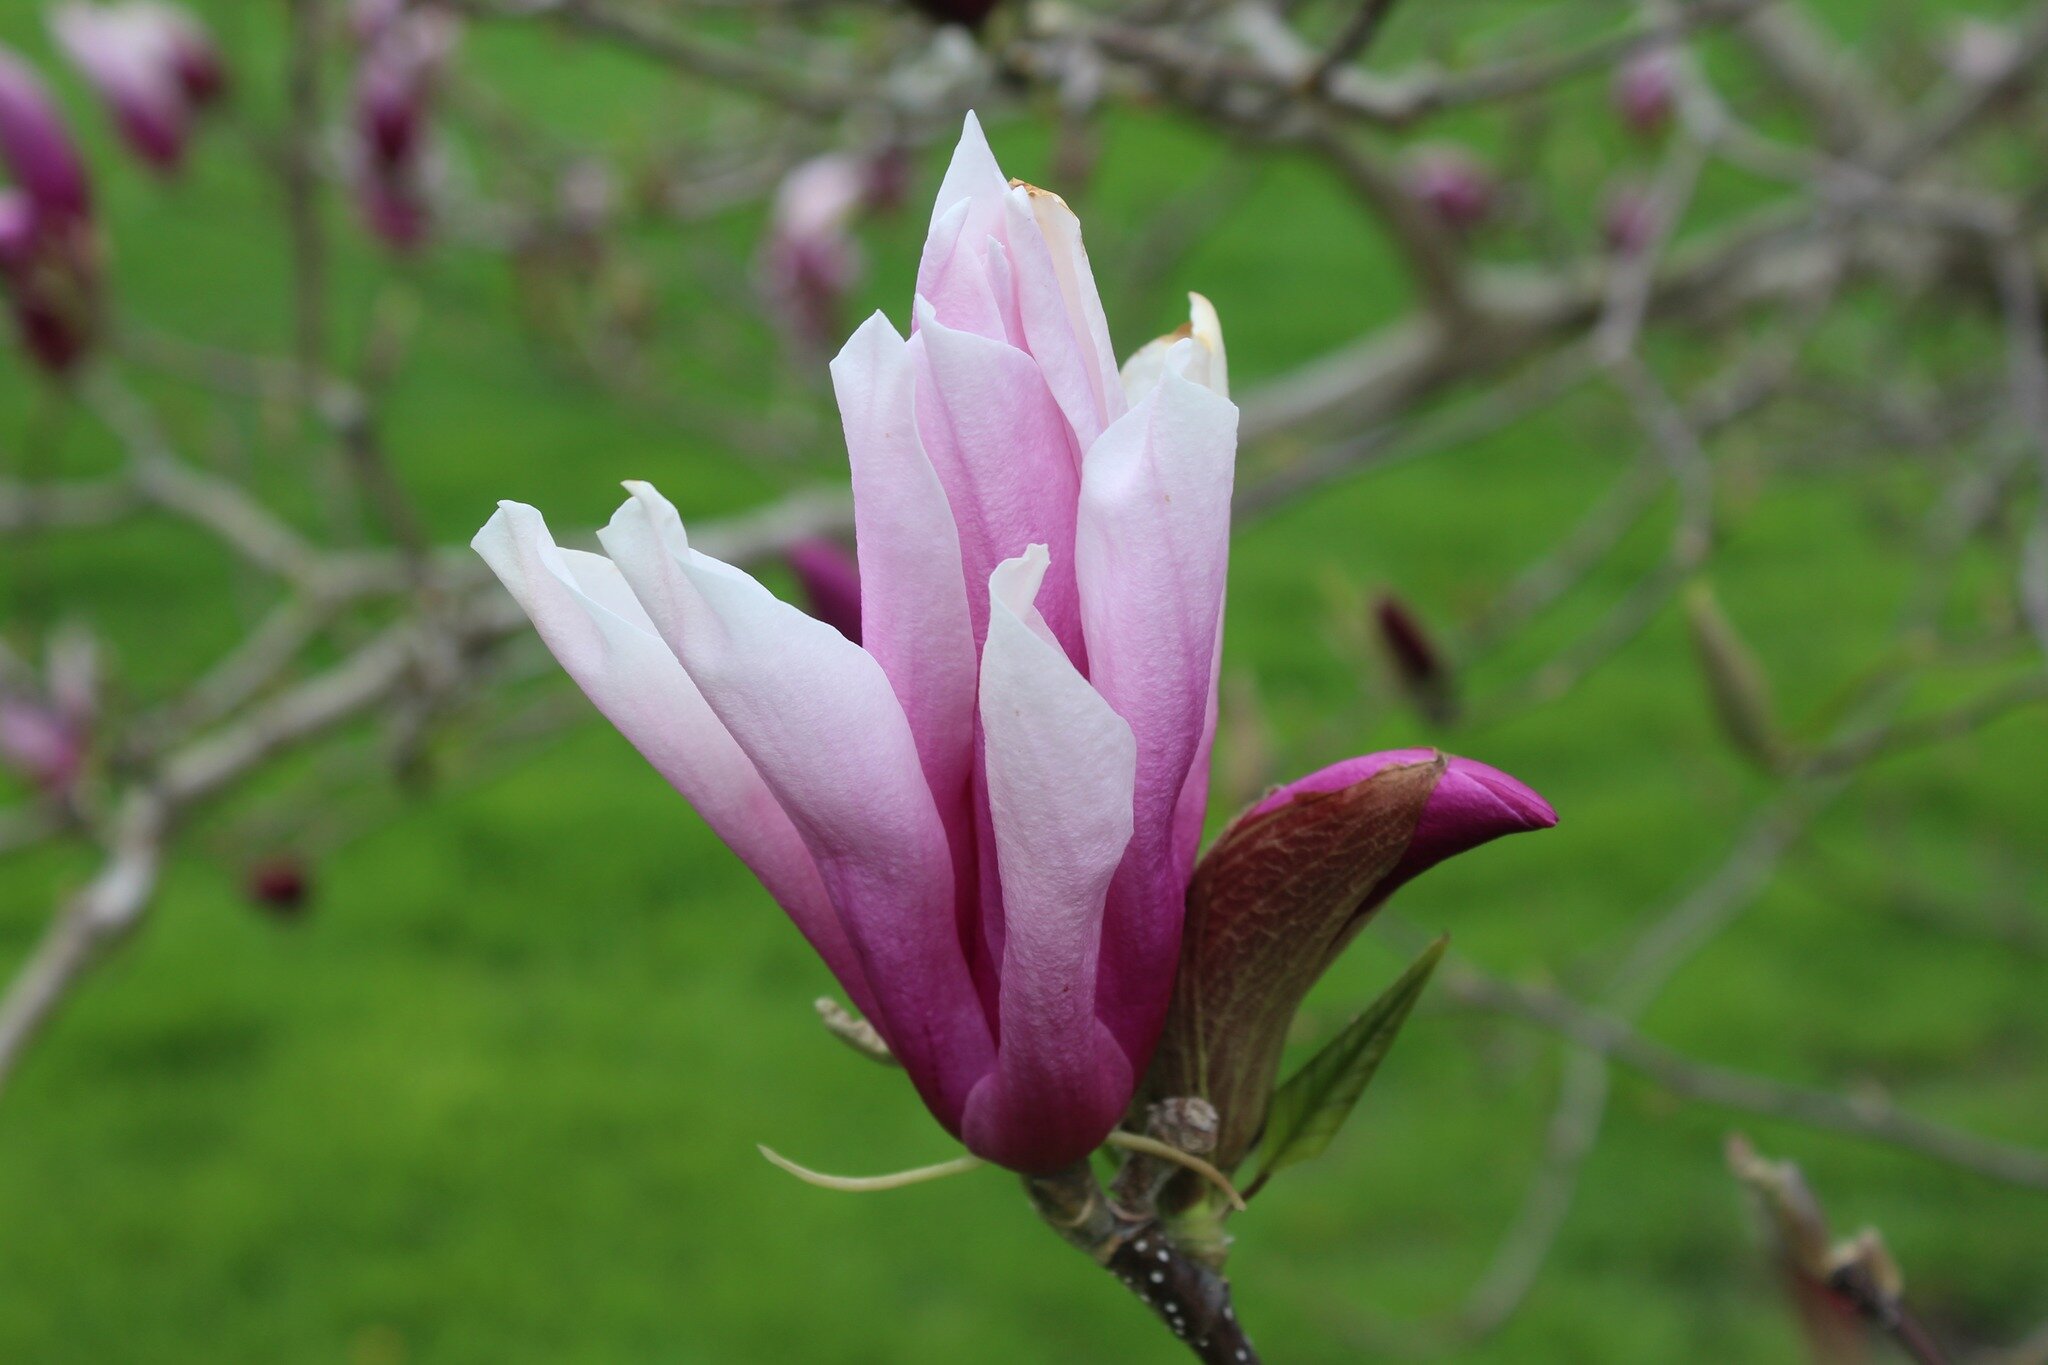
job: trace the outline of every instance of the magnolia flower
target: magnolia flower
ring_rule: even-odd
[[[1399,881],[1494,834],[1550,822],[1542,800],[1491,768],[1421,752],[1359,758],[1304,779],[1257,806],[1204,861],[1203,924],[1265,925],[1271,933],[1181,942],[1209,779],[1237,424],[1217,314],[1195,295],[1188,324],[1117,366],[1076,218],[1058,197],[1003,177],[971,115],[934,207],[907,340],[880,314],[859,328],[831,366],[852,465],[861,640],[778,600],[747,574],[693,546],[676,509],[640,483],[599,536],[605,556],[559,549],[535,509],[507,501],[473,541],[580,687],[763,880],[902,1064],[936,1119],[978,1155],[1028,1173],[1054,1172],[1080,1161],[1116,1127],[1150,1068],[1156,1098],[1202,1093],[1179,1069],[1211,1035],[1175,992],[1175,978],[1239,983],[1250,1056],[1261,1060],[1330,956]],[[1268,1066],[1245,1069],[1223,1120],[1234,1141],[1257,1129],[1271,1086]],[[1305,829],[1304,815],[1328,842],[1302,867],[1269,858]],[[1162,1031],[1178,1041],[1151,1067]]]
[[[5,286],[17,330],[30,356],[47,371],[58,375],[71,369],[89,348],[97,320],[98,266],[89,187],[80,158],[52,100],[34,70],[6,49],[0,47],[0,155],[14,184],[0,190],[0,284]]]
[[[150,0],[107,6],[72,0],[53,9],[48,22],[59,46],[112,110],[125,140],[149,165],[167,173],[181,164],[193,114],[218,98],[225,86],[225,70],[211,38],[193,16],[179,7]]]
[[[1020,1170],[1052,1170],[1083,1158],[1117,1124],[1152,1053],[1170,994],[1186,887],[1205,805],[1236,431],[1214,313],[1199,301],[1187,335],[1146,348],[1120,378],[1076,218],[1057,196],[1005,180],[971,116],[935,205],[907,341],[879,314],[862,326],[831,366],[852,460],[863,644],[775,599],[748,575],[693,548],[673,507],[639,483],[600,537],[609,558],[557,549],[535,510],[507,502],[474,541],[583,689],[757,872],[891,1047],[937,1119],[978,1154]]]

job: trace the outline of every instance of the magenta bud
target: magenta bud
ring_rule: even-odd
[[[866,160],[863,207],[873,213],[892,213],[901,207],[908,197],[915,171],[915,163],[910,147],[904,142],[890,142],[871,153]]]
[[[1001,0],[909,0],[913,7],[939,23],[957,24],[973,31],[979,31]]]
[[[195,110],[204,109],[224,97],[228,86],[228,74],[223,58],[211,35],[189,10],[167,4],[153,4],[148,7],[156,11],[167,35],[171,68],[190,106]]]
[[[0,274],[23,269],[33,260],[36,241],[36,217],[28,197],[17,189],[0,189]]]
[[[1398,682],[1426,719],[1439,724],[1450,723],[1457,711],[1453,672],[1447,660],[1417,616],[1399,598],[1390,593],[1380,596],[1373,613],[1378,637]]]
[[[861,604],[859,567],[854,555],[836,540],[816,536],[791,545],[785,556],[803,591],[811,615],[835,627],[856,645],[861,642]]]
[[[112,6],[70,0],[50,12],[50,28],[60,48],[110,109],[128,147],[154,169],[168,173],[181,165],[195,107],[192,84],[219,86],[218,59],[202,29],[183,11],[147,0]]]
[[[9,50],[0,47],[0,159],[5,162],[19,191],[25,195],[36,218],[46,225],[60,219],[86,219],[90,213],[90,195],[83,165],[52,99],[32,68]]]
[[[1463,233],[1477,228],[1492,214],[1498,190],[1491,173],[1464,149],[1446,144],[1418,148],[1409,158],[1403,175],[1409,194],[1447,227]]]
[[[98,304],[97,250],[90,214],[90,196],[82,165],[67,131],[35,72],[5,49],[0,49],[0,153],[16,185],[0,194],[0,282],[4,284],[18,336],[31,359],[49,374],[68,373],[87,354],[97,330]]]
[[[431,216],[426,192],[428,124],[436,83],[459,34],[453,20],[441,12],[392,6],[387,12],[358,10],[359,32],[367,34],[367,44],[357,67],[354,90],[354,115],[358,139],[357,198],[366,226],[378,238],[399,251],[412,250],[424,240]]]
[[[302,915],[310,903],[312,887],[310,871],[303,861],[289,855],[280,855],[260,861],[248,870],[245,880],[245,894],[255,907],[272,917],[282,920],[296,919]]]
[[[1609,191],[1602,212],[1602,237],[1607,250],[1617,256],[1632,256],[1646,250],[1655,239],[1660,225],[1655,199],[1646,189],[1635,185],[1621,185]]]
[[[407,8],[407,0],[354,0],[350,7],[349,24],[350,32],[359,46],[367,49],[386,33]]]
[[[861,275],[861,254],[849,226],[863,203],[869,188],[868,169],[858,157],[830,152],[797,165],[784,178],[774,198],[767,240],[762,245],[759,268],[763,290],[786,336],[799,350],[812,351],[828,346],[839,337],[841,304]]]
[[[431,221],[430,209],[423,194],[414,186],[397,177],[366,173],[359,181],[357,188],[358,205],[365,225],[371,234],[401,254],[415,250],[425,241]]]
[[[90,739],[83,725],[56,706],[28,696],[0,696],[0,761],[48,796],[62,796],[74,787],[84,765]]]
[[[57,793],[69,789],[81,765],[84,746],[81,738],[53,708],[20,697],[0,698],[0,760],[45,793]]]
[[[1669,126],[1676,109],[1677,70],[1675,57],[1669,50],[1659,48],[1641,52],[1622,65],[1616,72],[1611,93],[1614,106],[1626,126],[1638,136],[1649,137],[1659,134]]]
[[[1344,761],[1274,791],[1231,825],[1202,859],[1190,884],[1179,974],[1164,1036],[1141,1095],[1152,1100],[1199,1095],[1214,1104],[1221,1118],[1215,1163],[1228,1172],[1249,1151],[1263,1125],[1289,1028],[1311,987],[1394,890],[1441,861],[1507,834],[1550,827],[1557,819],[1549,804],[1526,785],[1487,765],[1424,748],[1375,753]]]

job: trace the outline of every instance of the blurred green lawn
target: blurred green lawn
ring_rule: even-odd
[[[993,1171],[891,1195],[839,1196],[800,1186],[759,1160],[757,1141],[834,1171],[885,1171],[953,1154],[899,1077],[857,1061],[818,1029],[808,1004],[830,981],[758,887],[617,736],[589,722],[509,770],[445,784],[319,865],[311,917],[281,926],[249,910],[221,820],[202,827],[145,932],[81,991],[0,1102],[0,1360],[30,1362],[811,1362],[1172,1360],[1171,1344],[1119,1288],[1034,1224],[1011,1180]],[[1713,866],[1767,790],[1718,740],[1674,611],[1570,696],[1508,721],[1438,735],[1401,708],[1343,645],[1337,605],[1388,584],[1438,620],[1480,607],[1636,458],[1638,435],[1617,403],[1593,390],[1492,438],[1346,482],[1251,527],[1237,542],[1227,663],[1259,684],[1285,775],[1372,747],[1442,742],[1527,778],[1563,813],[1559,830],[1486,849],[1403,892],[1399,909],[1487,966],[1592,990],[1648,917]],[[1908,922],[1878,906],[1872,888],[1931,884],[1961,900],[2048,894],[2048,735],[2036,713],[1939,752],[1881,764],[1811,841],[1854,874],[1848,896],[1803,857],[1674,984],[1645,1027],[1691,1055],[1834,1088],[1878,1084],[1911,1109],[2009,1140],[2048,1145],[2048,995],[2039,958]],[[2048,1312],[2048,1201],[1886,1150],[1687,1104],[1625,1074],[1561,1243],[1529,1306],[1500,1336],[1456,1355],[1473,1362],[1795,1361],[1798,1348],[1719,1157],[1731,1126],[1801,1160],[1844,1224],[1881,1224],[1936,1318],[1963,1335],[2012,1336]],[[1558,1066],[1555,1043],[1516,1025],[1425,1007],[1346,1134],[1325,1157],[1280,1181],[1239,1224],[1239,1304],[1274,1362],[1371,1360],[1376,1326],[1444,1315],[1486,1262],[1536,1160]],[[504,263],[457,249],[393,271],[367,250],[335,201],[337,352],[348,355],[375,309],[414,299],[419,327],[386,413],[389,447],[438,537],[464,540],[501,495],[538,503],[565,536],[601,522],[623,477],[652,478],[692,516],[743,509],[825,469],[825,450],[750,462],[591,386],[521,334]],[[1307,165],[1267,165],[1195,253],[1132,296],[1117,287],[1157,207],[1207,174],[1218,153],[1206,136],[1150,115],[1115,121],[1084,213],[1120,349],[1177,323],[1174,290],[1198,286],[1220,306],[1241,391],[1402,309],[1406,292],[1347,202]],[[1899,537],[1941,472],[1880,451],[1858,464],[1784,458],[1767,420],[1720,443],[1731,526],[1713,580],[1795,716],[1813,715],[1879,654],[1913,580]],[[275,353],[287,298],[275,190],[245,168],[245,130],[212,126],[183,184],[152,186],[116,155],[74,80],[56,77],[92,137],[125,314],[175,335]],[[266,602],[206,543],[176,528],[45,541],[35,572],[114,641],[127,695],[144,700],[228,647]],[[748,311],[741,275],[758,222],[739,218],[657,238],[658,372],[688,404],[814,404]],[[533,118],[636,151],[709,116],[655,71],[532,32],[475,31],[464,62]],[[149,384],[188,453],[229,463],[317,518],[275,423],[167,382]],[[1927,324],[1900,348],[1897,316],[1874,299],[1847,308],[1817,351],[1846,374],[1882,360],[1920,388],[1991,343],[1974,326]],[[1662,551],[1662,523],[1636,536],[1577,598],[1466,683],[1476,696],[1509,684],[1596,619]],[[82,862],[50,854],[0,867],[0,961],[16,961]],[[248,124],[274,125],[273,7],[221,0],[210,8],[236,59]],[[1607,127],[1596,82],[1559,111],[1585,128],[1547,153],[1550,184],[1591,186],[1633,156]],[[876,229],[862,302],[904,320],[921,214]],[[1316,994],[1308,1037],[1372,996],[1400,961],[1369,934]],[[1012,175],[1048,175],[1042,119],[991,126]],[[0,376],[0,448],[16,448],[34,392],[11,359]],[[1954,617],[1990,616],[2011,591],[1987,561],[1966,571]],[[88,420],[64,428],[62,468],[103,468],[115,454]],[[0,38],[45,61],[50,49],[27,3],[0,15]],[[1879,50],[1904,9],[1838,2]],[[1754,187],[1713,182],[1708,213],[1743,203]],[[737,263],[705,290],[690,262]],[[1501,133],[1484,119],[1454,129],[1484,144]]]

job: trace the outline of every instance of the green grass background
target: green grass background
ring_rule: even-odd
[[[30,1362],[976,1362],[1173,1360],[1172,1343],[1119,1289],[1040,1228],[1001,1173],[864,1198],[801,1187],[759,1160],[758,1141],[835,1171],[893,1170],[953,1154],[898,1076],[861,1064],[818,1030],[808,1002],[831,983],[760,889],[614,733],[583,722],[520,762],[442,781],[318,862],[316,909],[293,926],[253,914],[238,892],[247,829],[277,785],[201,826],[145,931],[78,994],[0,1101],[0,1360]],[[1350,644],[1344,611],[1383,584],[1439,620],[1479,608],[1637,457],[1639,436],[1617,403],[1592,390],[1494,436],[1333,486],[1245,531],[1234,550],[1228,666],[1257,680],[1282,775],[1374,747],[1440,742],[1529,779],[1561,810],[1558,830],[1489,847],[1402,892],[1400,911],[1491,968],[1591,990],[1651,915],[1714,865],[1767,789],[1719,741],[1674,611],[1566,698],[1486,726],[1437,734],[1393,701]],[[1878,765],[1765,894],[1683,974],[1645,1021],[1653,1035],[1699,1057],[1834,1088],[1881,1087],[1911,1109],[2010,1140],[2048,1146],[2048,977],[2040,957],[1907,921],[1883,908],[1884,890],[1929,886],[1965,905],[2042,902],[2048,736],[2036,712],[1946,749]],[[1799,1348],[1719,1155],[1731,1126],[1800,1159],[1843,1223],[1882,1225],[1936,1321],[1963,1341],[2015,1337],[2048,1311],[2048,1201],[1888,1150],[1692,1105],[1624,1075],[1568,1225],[1529,1305],[1499,1337],[1452,1352],[1470,1362],[1796,1361]],[[1490,1253],[1536,1160],[1558,1068],[1555,1044],[1518,1026],[1429,1006],[1419,1014],[1350,1128],[1327,1155],[1281,1179],[1237,1227],[1239,1304],[1273,1362],[1377,1360],[1385,1331],[1449,1313]],[[587,381],[521,328],[505,262],[458,248],[393,268],[333,200],[336,354],[350,355],[378,310],[409,301],[418,320],[384,415],[392,456],[438,538],[463,540],[503,496],[540,504],[563,535],[601,523],[624,477],[651,478],[694,517],[741,510],[833,467],[830,434],[783,459],[748,456]],[[1119,290],[1162,205],[1206,179],[1222,152],[1210,136],[1157,112],[1112,118],[1083,210],[1120,349],[1176,324],[1175,290],[1202,288],[1225,316],[1234,381],[1245,390],[1406,307],[1389,251],[1315,167],[1276,157],[1235,188],[1198,247],[1137,290]],[[1876,658],[1915,578],[1902,538],[1948,465],[1891,451],[1831,459],[1824,426],[1760,422],[1717,444],[1729,529],[1712,577],[1794,717],[1816,714]],[[208,8],[236,62],[237,113],[206,130],[183,182],[156,186],[120,157],[74,78],[53,77],[92,146],[123,314],[176,335],[275,354],[288,332],[276,188],[249,167],[252,145],[276,127],[277,5],[221,0]],[[0,570],[18,620],[44,595],[79,604],[115,648],[123,702],[148,701],[229,646],[269,600],[201,537],[155,525],[44,541]],[[659,318],[651,371],[670,402],[753,414],[817,410],[816,377],[793,377],[750,310],[743,277],[758,218],[635,232]],[[532,31],[474,30],[463,58],[470,75],[540,125],[637,156],[719,116],[723,105],[640,63]],[[1984,321],[1916,315],[1853,298],[1812,351],[1815,366],[1916,393],[1988,362]],[[233,470],[321,525],[295,442],[273,413],[145,379],[187,453]],[[1588,234],[1597,185],[1651,159],[1612,130],[1598,81],[1566,93],[1539,169],[1568,229]],[[1575,598],[1465,683],[1483,698],[1586,629],[1663,549],[1662,521],[1633,537]],[[0,866],[0,960],[15,961],[85,861],[62,851]],[[1865,55],[1914,84],[1907,38],[1940,29],[1947,7],[1837,1],[1830,16]],[[906,212],[866,233],[873,266],[858,302],[904,321],[929,165]],[[1394,974],[1400,958],[1368,934],[1315,994],[1302,1037],[1331,1028]],[[1517,7],[1466,3],[1404,10],[1389,52],[1449,51]],[[1947,614],[1958,631],[2010,613],[2010,578],[1989,555],[1968,565]],[[1048,177],[1047,110],[1026,106],[991,122],[1006,171]],[[18,450],[40,398],[11,357],[0,370],[0,448]],[[86,473],[117,457],[103,433],[77,416],[62,423],[56,466]],[[55,68],[31,4],[0,12],[0,38]],[[1730,91],[1787,130],[1737,56],[1715,49]],[[1708,222],[1756,199],[1758,187],[1717,175],[1700,210]],[[1444,130],[1498,149],[1508,125],[1492,114]],[[1678,379],[1699,373],[1711,350],[1658,353]],[[457,154],[488,185],[491,158],[467,146]]]

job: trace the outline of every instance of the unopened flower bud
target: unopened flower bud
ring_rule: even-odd
[[[1717,720],[1732,747],[1768,772],[1782,768],[1786,755],[1775,716],[1768,679],[1761,664],[1726,615],[1708,584],[1698,583],[1686,594],[1685,607],[1691,637]]]
[[[1677,68],[1676,58],[1668,49],[1649,49],[1630,59],[1617,70],[1611,92],[1614,105],[1626,126],[1638,136],[1649,137],[1662,133],[1670,123],[1676,108]]]
[[[1859,1365],[1866,1357],[1858,1299],[1887,1295],[1895,1305],[1900,1288],[1897,1269],[1873,1232],[1839,1245],[1833,1241],[1825,1213],[1794,1162],[1763,1158],[1741,1134],[1727,1140],[1726,1153],[1730,1170],[1754,1197],[1812,1358],[1821,1365]]]
[[[112,111],[125,141],[147,164],[161,172],[172,172],[182,163],[193,114],[217,98],[225,87],[226,72],[210,36],[191,14],[176,6],[151,0],[112,5],[70,0],[51,11],[50,28],[60,47]]]
[[[67,374],[88,351],[98,330],[99,302],[98,254],[88,187],[80,159],[55,106],[32,67],[0,47],[0,155],[13,179],[14,187],[0,191],[0,282],[8,296],[17,332],[29,356],[48,373]]]
[[[913,7],[939,23],[959,25],[971,31],[979,31],[1001,0],[909,0]]]
[[[814,536],[791,545],[785,556],[802,589],[810,615],[832,626],[857,645],[861,640],[861,603],[859,566],[855,556],[836,540]]]
[[[1470,232],[1485,222],[1493,210],[1498,193],[1493,175],[1464,149],[1453,145],[1432,145],[1415,150],[1403,171],[1408,193],[1447,227],[1460,232]]]
[[[859,158],[830,152],[799,164],[785,176],[776,193],[759,267],[764,294],[787,339],[799,352],[815,352],[839,337],[841,304],[861,276],[862,256],[850,229],[852,217],[862,205],[868,192],[867,169]]]
[[[72,790],[82,769],[89,744],[84,728],[52,703],[36,697],[0,694],[0,764],[20,775],[47,796],[61,796]]]
[[[228,72],[219,50],[210,34],[188,10],[173,5],[150,3],[145,0],[147,8],[157,13],[168,37],[172,68],[192,108],[202,109],[216,102],[228,91]]]
[[[312,888],[309,869],[300,859],[287,855],[279,855],[259,862],[249,869],[245,881],[245,892],[252,905],[272,918],[290,920],[299,918],[309,906]]]
[[[82,161],[53,100],[32,67],[9,50],[0,47],[0,153],[18,189],[41,222],[87,218],[90,213],[90,193]]]
[[[909,145],[900,141],[891,141],[873,151],[866,159],[863,207],[872,213],[892,213],[902,206],[910,190],[916,164]]]
[[[1602,212],[1601,225],[1604,244],[1610,253],[1623,257],[1636,255],[1646,250],[1656,238],[1659,222],[1654,196],[1640,185],[1624,184],[1611,189],[1606,196]]]
[[[1448,661],[1417,616],[1398,598],[1390,593],[1381,595],[1374,608],[1374,622],[1380,644],[1402,689],[1426,719],[1437,724],[1448,724],[1456,717],[1457,705],[1454,675]]]
[[[1310,988],[1398,886],[1448,858],[1506,834],[1552,826],[1556,813],[1532,789],[1489,766],[1425,749],[1388,751],[1347,760],[1275,791],[1226,829],[1199,864],[1190,887],[1179,974],[1167,1025],[1141,1095],[1152,1100],[1199,1095],[1213,1103],[1220,1117],[1214,1163],[1228,1172],[1246,1155],[1264,1124],[1289,1027]]]
[[[429,223],[428,121],[437,84],[460,33],[453,18],[440,10],[407,7],[388,14],[374,13],[357,30],[369,35],[357,67],[353,94],[355,127],[358,139],[357,198],[366,226],[386,244],[400,250],[411,250],[423,240]]]

